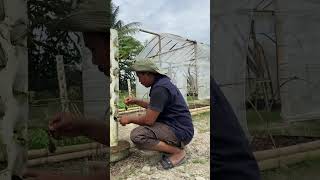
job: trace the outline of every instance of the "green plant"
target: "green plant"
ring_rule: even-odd
[[[49,139],[47,134],[45,130],[43,129],[37,128],[33,128],[28,130],[28,145],[29,149],[35,149],[48,148],[49,143]],[[81,136],[80,137],[66,138],[64,138],[60,140],[54,140],[54,143],[58,146],[64,146],[75,145],[80,144],[93,142],[93,141],[85,137]]]
[[[28,145],[29,149],[36,149],[45,148],[47,147],[49,143],[49,138],[48,140],[47,134],[44,130],[37,128],[33,129],[29,129],[28,132]]]
[[[208,161],[208,159],[199,159],[201,158],[192,160],[192,163],[202,164],[206,164]]]

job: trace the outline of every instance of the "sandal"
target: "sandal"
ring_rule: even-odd
[[[177,166],[181,165],[186,160],[186,156],[185,156],[175,165],[173,165],[168,156],[163,155],[162,158],[161,162],[160,162],[163,168],[167,170],[168,169],[170,169]]]
[[[161,153],[161,159],[163,159],[164,157],[168,157],[172,154],[166,153]]]

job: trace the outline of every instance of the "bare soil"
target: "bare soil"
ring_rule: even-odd
[[[259,135],[261,136],[254,136],[252,142],[251,146],[253,150],[254,151],[258,151],[276,148],[289,146],[313,141],[318,140],[320,139],[319,137],[313,137],[293,136],[288,136],[278,135],[274,136],[274,134],[271,139],[271,136],[263,135]],[[273,141],[272,139],[273,137]]]

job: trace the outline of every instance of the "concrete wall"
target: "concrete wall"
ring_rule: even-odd
[[[0,32],[1,58],[2,58],[0,66],[0,109],[0,180],[11,180],[11,175],[22,175],[22,171],[26,165],[27,157],[27,149],[26,144],[28,116],[28,56],[26,36],[27,25],[28,23],[26,1],[20,0],[0,0]]]
[[[109,101],[110,95],[109,93],[110,89],[109,85],[110,79],[103,73],[99,71],[97,66],[92,64],[91,57],[91,51],[82,44],[82,52],[83,58],[82,56],[83,61],[82,66],[83,91],[84,111],[84,115],[93,118],[99,119],[104,121],[105,119],[106,112],[108,112],[109,106]]]

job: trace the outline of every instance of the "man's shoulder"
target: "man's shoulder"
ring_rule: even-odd
[[[150,97],[151,96],[155,94],[157,95],[161,94],[165,95],[169,95],[169,93],[166,87],[161,86],[157,86],[155,87],[154,87],[150,93]]]

